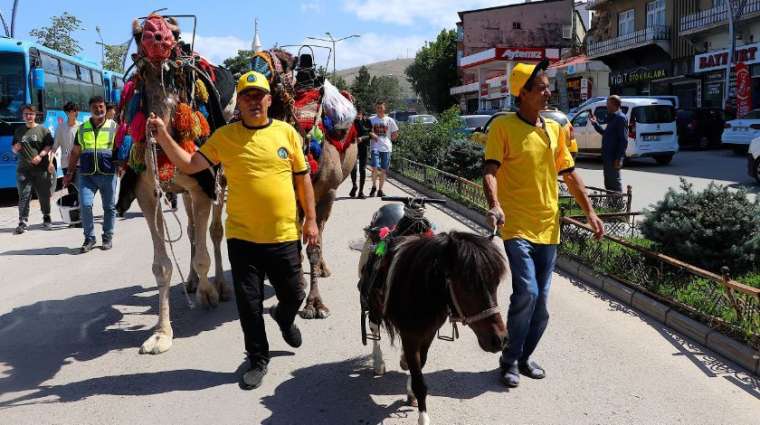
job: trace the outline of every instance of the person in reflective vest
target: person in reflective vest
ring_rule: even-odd
[[[103,219],[102,250],[112,249],[113,233],[116,213],[115,206],[115,193],[117,181],[116,168],[114,161],[114,141],[117,125],[114,121],[106,118],[106,104],[102,96],[94,96],[89,101],[91,115],[90,119],[81,125],[78,131],[68,163],[75,164],[79,161],[79,177],[81,218],[84,232],[85,240],[80,253],[85,253],[91,250],[96,245],[93,216],[93,202],[96,193],[100,192],[103,208]],[[64,186],[68,185],[73,177],[73,167],[69,167],[69,171],[64,179]]]

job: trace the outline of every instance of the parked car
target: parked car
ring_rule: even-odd
[[[436,124],[438,121],[435,116],[431,115],[419,114],[421,115],[410,115],[407,120],[407,124],[416,124],[429,125]]]
[[[748,158],[748,171],[750,176],[754,177],[760,185],[760,138],[755,138],[751,143],[748,149],[747,160]]]
[[[417,115],[417,112],[413,111],[393,111],[388,114],[388,115],[395,120],[398,124],[407,122],[409,117],[413,115]]]
[[[676,117],[678,140],[680,147],[691,146],[702,149],[706,149],[712,147],[720,146],[725,123],[724,113],[721,109],[715,108],[696,108],[694,109],[681,109],[676,112]]]
[[[624,96],[631,99],[640,98],[652,98],[666,101],[672,104],[678,110],[680,106],[680,102],[677,96],[667,95],[655,95],[651,96]],[[591,104],[595,103],[599,101],[606,101],[607,97],[592,97],[577,107],[569,109],[568,116],[571,119],[581,110],[585,109]]]
[[[760,109],[756,109],[751,111],[742,118],[727,121],[721,138],[722,144],[733,149],[736,154],[746,154],[751,141],[760,136]]]
[[[622,99],[621,111],[625,114],[629,127],[626,157],[630,158],[643,157],[652,157],[661,165],[669,164],[675,154],[679,150],[675,112],[675,108],[670,101],[649,97],[624,97]],[[589,119],[591,112],[597,119],[599,124],[605,126],[607,119],[607,112],[606,101],[599,101],[587,106],[572,118],[571,122],[574,128],[574,132],[580,154],[601,155],[601,145],[602,137],[593,127]]]
[[[481,131],[491,117],[491,115],[461,115],[461,125],[460,132],[467,137],[471,136],[475,131]]]
[[[557,122],[563,127],[567,129],[570,136],[570,139],[568,143],[568,148],[574,159],[577,155],[578,149],[577,141],[574,135],[574,130],[569,118],[561,111],[554,109],[549,109],[547,110],[541,111],[541,116],[545,118],[551,119]],[[491,124],[495,118],[508,113],[509,112],[498,112],[489,118],[489,119],[483,127],[475,130],[471,136],[470,140],[485,146],[487,141],[487,134]]]

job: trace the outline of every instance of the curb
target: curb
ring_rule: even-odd
[[[751,374],[760,377],[760,352],[717,331],[681,313],[669,306],[651,297],[647,294],[629,286],[607,275],[601,274],[565,255],[559,254],[555,267],[588,285],[608,294],[624,304],[669,327],[682,335],[719,354],[744,368]],[[416,191],[430,197],[445,198],[448,202],[442,208],[456,213],[484,228],[488,228],[485,215],[396,172],[391,171],[389,176]]]

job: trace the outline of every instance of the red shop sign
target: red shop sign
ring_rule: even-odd
[[[487,96],[489,91],[489,87],[488,83],[482,83],[480,86],[480,95],[483,96]]]
[[[749,113],[752,107],[751,80],[750,73],[748,67],[745,63],[741,62],[736,65],[736,86],[737,108],[737,117],[742,117],[748,113]]]

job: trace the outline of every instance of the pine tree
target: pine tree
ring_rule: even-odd
[[[359,69],[358,74],[351,85],[350,90],[355,100],[355,103],[358,108],[368,113],[374,110],[374,104],[375,99],[373,98],[371,84],[371,78],[367,66],[363,66]]]

